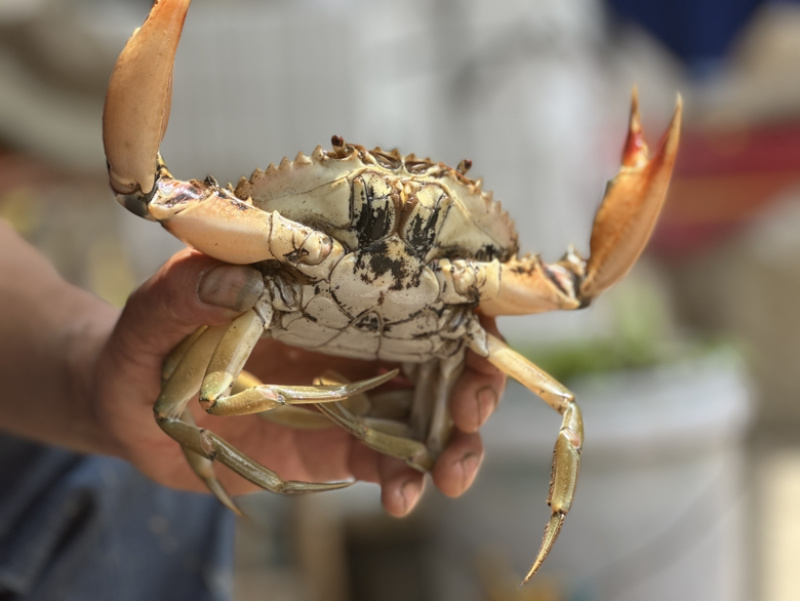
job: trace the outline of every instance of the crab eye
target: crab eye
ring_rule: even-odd
[[[425,174],[434,165],[431,161],[427,160],[405,160],[405,167],[408,172],[412,174],[417,175]]]
[[[402,160],[397,153],[393,154],[378,150],[374,150],[370,152],[378,165],[384,168],[395,171],[399,170],[402,166]]]

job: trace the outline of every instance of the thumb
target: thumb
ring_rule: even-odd
[[[188,249],[173,256],[158,272],[131,295],[121,315],[115,334],[120,338],[121,348],[140,365],[152,363],[160,366],[162,360],[177,344],[201,325],[222,325],[254,306],[264,289],[262,275],[252,267],[225,264],[192,250]]]

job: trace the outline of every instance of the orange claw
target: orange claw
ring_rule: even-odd
[[[170,111],[172,85],[173,63],[190,0],[157,0],[145,23],[129,39],[114,68],[107,93],[103,117],[103,141],[108,164],[110,185],[117,194],[147,194],[152,191],[155,182],[158,149],[166,129]]]
[[[643,251],[650,237],[664,203],[678,149],[682,103],[679,95],[675,114],[654,157],[649,158],[640,120],[637,94],[634,88],[629,129],[623,152],[620,170],[607,186],[603,200],[596,214],[591,237],[591,256],[585,261],[572,248],[556,263],[546,264],[537,255],[514,258],[504,263],[484,267],[487,282],[495,282],[482,292],[480,310],[489,316],[530,314],[559,309],[576,309],[587,306],[593,298],[624,277]]]
[[[664,203],[678,149],[682,108],[682,101],[679,95],[675,113],[655,155],[650,159],[641,126],[636,89],[634,87],[629,130],[623,153],[620,171],[609,183],[602,203],[595,217],[585,278],[580,286],[579,297],[586,303],[625,276],[643,251],[650,237]]]

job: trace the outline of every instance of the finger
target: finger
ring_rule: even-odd
[[[151,357],[159,363],[168,352],[200,325],[220,325],[253,306],[263,289],[263,280],[258,272],[251,267],[226,265],[192,250],[186,250],[175,255],[151,278],[132,294],[123,312],[116,333],[122,337],[122,348],[135,352],[137,361],[143,362],[145,357]]]
[[[387,513],[395,517],[404,517],[415,507],[422,495],[424,484],[424,474],[409,467],[399,459],[387,456],[381,456],[378,460],[378,466],[381,488],[381,497],[382,503]]]
[[[450,398],[450,412],[456,427],[465,432],[476,432],[486,421],[498,405],[505,383],[505,377],[500,371],[495,369],[490,373],[482,373],[468,366],[461,375],[455,385]]]
[[[469,351],[466,358],[465,368],[456,383],[451,394],[449,402],[450,412],[456,427],[465,432],[476,432],[486,421],[496,408],[502,395],[506,381],[505,375],[487,360]]]
[[[449,408],[456,427],[465,432],[476,432],[485,422],[496,408],[505,386],[506,378],[504,374],[487,360],[471,351],[467,351],[465,362],[465,369],[455,384],[449,400]],[[480,323],[486,331],[499,337],[495,319],[480,315]]]
[[[380,471],[379,466],[381,454],[367,447],[359,441],[351,439],[351,445],[348,460],[348,465],[350,472],[355,479],[359,481],[375,483],[380,483]]]
[[[444,450],[434,466],[432,473],[434,484],[444,494],[451,497],[457,497],[464,493],[473,483],[483,459],[484,453],[482,442],[479,434],[455,431],[452,440]]]

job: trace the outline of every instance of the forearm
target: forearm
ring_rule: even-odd
[[[6,222],[0,220],[0,365],[0,381],[3,393],[0,397],[0,429],[13,434],[86,452],[113,452],[113,446],[98,426],[89,401],[92,368],[101,347],[113,327],[118,312],[101,300],[63,280],[45,258],[16,234]]]

